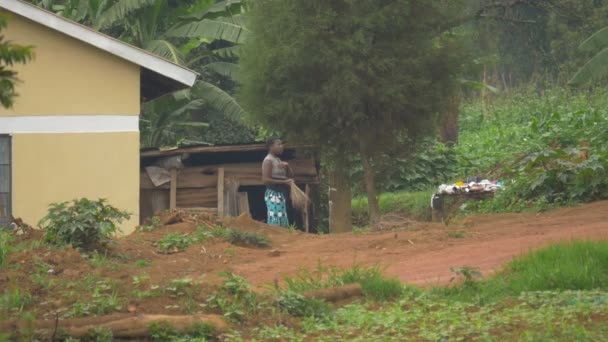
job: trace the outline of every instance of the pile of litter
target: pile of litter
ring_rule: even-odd
[[[504,188],[504,183],[501,181],[492,181],[485,179],[478,182],[473,181],[466,183],[461,181],[453,184],[444,184],[440,185],[436,194],[441,195],[464,194],[469,193],[492,192],[496,192],[496,191]]]

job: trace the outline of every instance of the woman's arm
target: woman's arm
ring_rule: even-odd
[[[283,166],[285,167],[287,174],[288,178],[294,178],[294,173],[292,169],[289,164],[290,163],[284,162],[283,161]]]
[[[263,165],[262,182],[266,185],[278,184],[285,185],[291,184],[294,181],[291,179],[282,180],[278,179],[273,179],[272,176],[272,162],[269,160],[264,160]]]

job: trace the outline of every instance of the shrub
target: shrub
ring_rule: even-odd
[[[92,250],[106,245],[119,229],[117,225],[130,218],[129,214],[107,204],[106,200],[102,199],[95,201],[84,198],[71,202],[67,202],[51,204],[47,215],[41,220],[39,224],[44,230],[44,240],[49,243],[56,245],[69,245],[75,248],[86,250]]]

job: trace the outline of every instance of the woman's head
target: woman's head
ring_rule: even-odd
[[[271,137],[273,138],[268,139],[266,145],[268,149],[269,153],[273,154],[274,155],[280,155],[282,154],[284,149],[283,144],[280,138],[275,137]]]

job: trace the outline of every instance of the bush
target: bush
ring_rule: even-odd
[[[106,200],[102,199],[95,201],[84,198],[70,202],[66,202],[51,204],[47,215],[43,217],[39,224],[44,230],[44,240],[48,243],[62,246],[67,245],[87,251],[102,247],[119,231],[117,225],[130,218],[129,214],[107,204]]]

